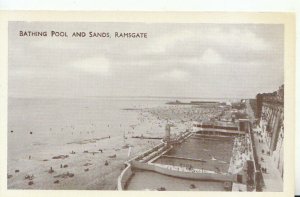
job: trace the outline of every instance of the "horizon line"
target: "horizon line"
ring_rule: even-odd
[[[187,96],[185,97],[181,96],[175,97],[177,96],[106,96],[98,96],[94,95],[96,96],[82,96],[78,97],[70,96],[31,96],[33,97],[27,96],[8,96],[8,98],[160,98],[177,99],[254,99],[250,97],[199,97]]]

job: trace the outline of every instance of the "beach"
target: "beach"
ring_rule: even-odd
[[[117,178],[124,167],[124,162],[130,158],[160,143],[160,139],[164,136],[165,124],[173,123],[172,136],[191,128],[193,119],[219,114],[219,110],[211,108],[201,108],[193,106],[167,105],[165,99],[116,99],[106,98],[64,99],[22,98],[10,98],[8,109],[8,157],[7,172],[9,189],[87,189],[112,190],[116,189]]]

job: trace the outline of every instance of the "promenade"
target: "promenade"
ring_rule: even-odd
[[[279,192],[283,191],[283,181],[279,172],[275,165],[274,161],[271,155],[269,155],[265,154],[269,151],[270,151],[265,143],[259,143],[260,135],[259,137],[258,133],[261,132],[261,127],[256,127],[258,128],[253,128],[252,132],[254,132],[254,138],[255,146],[261,167],[267,169],[266,173],[262,173],[265,185],[263,188],[263,191],[266,191]],[[249,100],[247,100],[246,104],[246,108],[248,116],[252,123],[253,123],[255,119],[254,114],[250,105]],[[264,153],[262,153],[262,150],[264,150]]]

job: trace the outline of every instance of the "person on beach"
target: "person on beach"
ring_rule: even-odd
[[[48,170],[49,173],[53,173],[54,171],[51,165],[49,172]]]

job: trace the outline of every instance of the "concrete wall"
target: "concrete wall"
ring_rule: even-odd
[[[131,166],[129,163],[127,166],[122,172],[118,178],[118,182],[117,184],[118,190],[124,190],[126,185],[128,181],[132,175],[132,171]]]
[[[227,175],[221,174],[203,173],[199,173],[185,172],[172,170],[154,165],[151,165],[134,161],[133,160],[132,165],[133,167],[139,169],[153,171],[162,174],[176,177],[189,179],[200,180],[205,180],[224,181],[236,181],[236,175]]]

